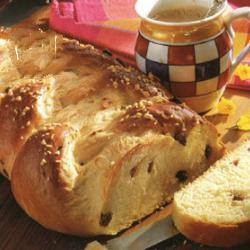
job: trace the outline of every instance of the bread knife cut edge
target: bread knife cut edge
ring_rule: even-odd
[[[159,243],[174,236],[179,233],[175,227],[171,218],[171,211],[172,209],[170,205],[168,207],[149,218],[141,224],[135,227],[128,230],[120,236],[115,238],[108,241],[106,245],[107,249],[112,250],[143,250]]]

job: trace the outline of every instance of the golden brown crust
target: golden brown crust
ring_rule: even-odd
[[[31,212],[33,217],[35,218],[46,227],[53,228],[59,231],[66,231],[64,223],[64,218],[67,223],[61,202],[61,200],[65,200],[65,198],[67,187],[67,183],[60,175],[60,170],[61,156],[63,149],[63,139],[67,130],[65,127],[59,124],[51,124],[29,138],[26,143],[22,148],[15,162],[16,167],[13,168],[11,179],[12,179],[12,190],[19,203],[27,212]]]
[[[75,56],[70,64],[70,68],[77,62],[78,66],[80,60],[82,64],[94,65],[94,67],[100,68],[104,73],[102,77],[93,88],[95,88],[100,91],[103,87],[109,87],[120,90],[125,93],[129,91],[137,93],[137,98],[143,97],[144,98],[148,98],[154,96],[161,96],[166,98],[171,97],[170,93],[164,89],[157,78],[150,74],[149,77],[143,74],[134,68],[123,64],[115,59],[112,55],[107,55],[104,50],[103,53],[90,45],[84,45],[74,40],[64,39],[62,46],[62,48],[58,50],[67,53],[69,52]]]
[[[2,39],[6,39],[10,36],[8,36],[8,31],[9,29],[5,27],[0,27],[0,38]]]
[[[236,224],[228,225],[227,224],[223,225],[216,224],[206,223],[202,221],[195,220],[187,215],[177,211],[179,209],[173,209],[174,212],[173,215],[175,223],[179,231],[185,235],[188,238],[196,242],[201,243],[205,245],[221,247],[231,247],[239,245],[250,242],[250,223],[249,221]]]
[[[219,157],[221,148],[217,143],[217,137],[215,128],[184,105],[179,105],[178,100],[169,100],[170,95],[153,75],[146,76],[137,70],[118,62],[115,58],[93,48],[65,38],[47,29],[46,23],[38,22],[34,26],[34,18],[18,24],[8,33],[12,41],[20,48],[19,55],[21,59],[28,57],[27,52],[32,47],[31,54],[35,51],[42,58],[45,53],[46,59],[42,66],[36,60],[36,66],[33,57],[26,61],[30,68],[20,60],[14,62],[19,72],[23,75],[27,74],[41,77],[49,75],[55,78],[55,84],[51,87],[54,91],[51,98],[56,107],[46,118],[39,121],[40,117],[38,113],[32,113],[33,134],[24,134],[28,139],[21,149],[16,158],[11,176],[12,190],[19,204],[24,208],[27,213],[44,226],[64,233],[80,235],[114,234],[129,225],[134,221],[143,217],[152,212],[165,201],[162,194],[148,209],[144,209],[149,203],[145,200],[142,211],[136,211],[134,216],[115,228],[110,228],[106,222],[111,217],[111,213],[103,214],[114,190],[114,178],[122,171],[126,171],[128,160],[136,160],[139,154],[143,155],[146,148],[149,155],[151,149],[155,147],[155,159],[161,149],[158,142],[162,141],[166,147],[172,144],[174,153],[180,149],[183,153],[189,151],[185,146],[189,139],[192,145],[201,145],[198,162],[192,161],[188,156],[186,161],[191,164],[195,171],[202,164],[201,169],[206,168],[211,160]],[[204,131],[209,131],[214,138],[213,147],[213,152],[208,148],[208,158],[204,156],[205,143],[209,141]],[[176,169],[173,169],[172,177],[176,184],[173,189],[180,185],[176,180]],[[157,165],[165,167],[168,163],[164,156],[164,152],[160,152],[164,163]],[[22,136],[18,126],[26,122],[22,120],[19,125],[14,125],[18,135]],[[169,179],[162,180],[164,192]],[[151,177],[150,170],[146,170],[147,177]],[[146,105],[145,110],[140,105],[140,101]],[[44,44],[53,44],[44,49]],[[105,223],[101,223],[101,218],[106,218]],[[142,117],[135,117],[138,113],[142,113]],[[141,161],[141,168],[147,167]],[[84,158],[85,151],[88,151],[88,156]],[[36,102],[32,96],[28,100]],[[46,106],[46,102],[42,99],[42,103]],[[50,124],[56,121],[60,124]],[[116,198],[113,205],[117,205]],[[192,134],[191,139],[186,137]],[[118,183],[123,181],[117,178]],[[45,93],[50,91],[45,88]],[[42,123],[43,127],[39,128]]]
[[[35,83],[29,83],[23,86],[16,87],[13,89],[6,89],[6,93],[5,97],[1,100],[0,109],[0,157],[2,166],[4,174],[9,174],[12,165],[16,154],[27,138],[30,134],[32,130],[39,122],[39,117],[36,104],[39,96],[39,91],[43,85],[40,81]]]
[[[156,130],[163,134],[171,133],[176,139],[182,141],[182,143],[186,143],[184,141],[190,129],[199,124],[204,122],[204,119],[199,116],[193,111],[188,108],[185,104],[178,105],[175,103],[165,99],[161,99],[160,101],[150,100],[143,100],[133,105],[128,106],[126,112],[122,117],[120,121],[119,129],[123,131],[133,131],[138,130],[143,133],[145,130],[152,129]]]

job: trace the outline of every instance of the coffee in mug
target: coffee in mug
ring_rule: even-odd
[[[154,20],[156,20],[166,22],[183,22],[200,20],[206,17],[206,16],[209,11],[209,9],[203,6],[196,5],[198,6],[186,6],[174,7],[157,12],[150,15],[150,17]]]
[[[145,73],[152,73],[159,78],[164,86],[176,97],[180,99],[196,111],[200,113],[208,111],[216,105],[223,94],[227,84],[234,70],[246,54],[250,52],[250,45],[249,43],[235,59],[232,57],[233,53],[233,43],[234,33],[231,25],[232,21],[238,18],[250,18],[250,8],[246,7],[232,10],[225,0],[138,0],[135,7],[138,14],[142,18],[135,50],[135,55],[138,68]]]

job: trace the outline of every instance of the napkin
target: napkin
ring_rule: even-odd
[[[117,56],[130,64],[135,65],[134,53],[134,49],[138,31],[140,20],[137,16],[134,9],[135,0],[64,0],[53,0],[50,15],[50,24],[53,29],[70,37],[75,38],[94,45],[100,48],[107,48]],[[250,43],[250,22],[243,19],[235,21],[233,26],[236,32],[234,55],[235,57],[243,47],[248,43]],[[231,81],[229,87],[238,88],[246,90],[250,90],[250,77],[248,78],[250,70],[250,54],[239,67]],[[249,0],[231,0],[230,3],[233,8],[249,5]]]

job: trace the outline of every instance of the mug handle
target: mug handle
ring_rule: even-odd
[[[242,18],[246,18],[250,20],[250,7],[243,7],[235,10],[231,10],[225,17],[224,20],[228,30],[232,38],[234,38],[235,34],[235,33],[232,27],[232,23],[235,19]],[[250,44],[248,43],[245,48],[242,49],[242,50],[237,57],[233,60],[232,65],[232,71],[230,72],[233,72],[239,64],[250,51]]]

